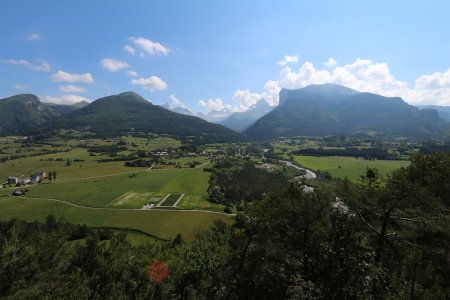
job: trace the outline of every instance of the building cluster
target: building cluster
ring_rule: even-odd
[[[19,186],[32,185],[40,183],[43,180],[47,178],[47,173],[45,172],[39,172],[29,177],[31,178],[17,177],[8,177],[7,181],[2,185],[10,185]]]

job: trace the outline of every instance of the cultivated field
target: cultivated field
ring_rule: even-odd
[[[84,206],[100,207],[115,206],[125,206],[129,208],[141,208],[145,202],[156,202],[158,198],[162,198],[169,193],[182,193],[206,195],[210,173],[204,172],[202,167],[195,169],[179,169],[153,170],[137,173],[137,177],[131,174],[127,174],[90,179],[86,179],[71,181],[46,183],[35,186],[29,187],[28,197],[45,198],[52,198],[62,200]],[[131,196],[127,193],[132,192]]]
[[[299,156],[293,156],[296,162],[310,169],[315,171],[317,170],[329,172],[332,176],[342,178],[346,177],[351,180],[354,181],[358,180],[360,175],[366,174],[365,173],[367,165],[378,169],[381,175],[385,175],[395,169],[409,165],[409,161],[391,160],[377,160],[373,161],[360,158],[344,157],[333,157]]]
[[[0,190],[0,219],[6,220],[15,217],[27,220],[44,220],[49,213],[69,221],[92,226],[123,227],[141,231],[165,239],[170,238],[180,233],[187,238],[192,238],[197,231],[208,228],[216,218],[231,222],[231,217],[215,212],[223,212],[223,206],[207,202],[207,190],[210,173],[202,171],[204,167],[208,167],[209,160],[204,157],[182,157],[165,159],[173,165],[156,165],[144,167],[126,167],[123,161],[97,162],[121,156],[133,155],[139,151],[171,151],[181,146],[180,142],[168,137],[155,137],[147,138],[123,137],[116,139],[83,139],[72,132],[71,137],[58,137],[48,143],[28,145],[25,139],[12,137],[2,138],[0,142],[0,158],[9,157],[10,159],[0,163],[0,183],[10,176],[27,178],[39,171],[55,171],[58,177],[51,182],[47,179],[40,184],[16,188],[12,186]],[[166,212],[163,207],[146,210],[141,210],[145,204],[158,204],[168,195],[163,206],[174,204],[183,193],[185,199],[193,201],[180,201],[177,206]],[[120,144],[124,149],[116,152],[114,156],[104,153],[89,151],[96,147],[116,147]],[[24,190],[28,190],[24,198],[11,197],[12,190]],[[148,240],[147,236],[134,232],[129,236],[135,241]],[[214,212],[199,212],[185,210],[210,210]],[[192,168],[194,161],[196,167]]]

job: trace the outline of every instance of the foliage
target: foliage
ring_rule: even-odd
[[[254,163],[249,161],[233,159],[226,159],[217,163],[212,170],[208,192],[211,201],[227,205],[240,202],[241,200],[248,201],[254,201],[264,198],[266,194],[284,189],[288,184],[288,178],[281,172],[269,172],[263,169],[255,167]]]

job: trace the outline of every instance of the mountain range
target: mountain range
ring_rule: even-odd
[[[236,141],[241,139],[239,134],[229,129],[217,124],[213,124],[196,117],[179,114],[165,109],[146,100],[134,92],[126,92],[117,95],[109,96],[97,100],[84,107],[65,114],[48,122],[49,128],[58,128],[73,129],[89,131],[97,134],[116,135],[128,134],[132,132],[167,134],[182,137],[194,136],[209,141]]]
[[[188,108],[181,106],[173,106],[167,103],[160,106],[173,112],[174,112],[186,115],[199,117],[200,118],[209,122],[215,123],[219,124],[231,115],[234,113],[227,108],[224,108],[220,110],[212,110],[205,113],[201,112],[199,112],[195,113],[188,109]]]
[[[244,137],[255,140],[265,140],[283,136],[308,135],[312,136],[335,135],[368,135],[380,137],[405,137],[423,139],[449,137],[450,123],[444,119],[450,116],[450,108],[434,106],[418,108],[408,104],[399,97],[386,97],[370,93],[362,93],[346,87],[332,84],[312,85],[294,90],[282,89],[279,96],[279,105],[273,109],[265,100],[261,100],[244,112],[232,113],[227,109],[211,112],[202,116],[220,123],[234,130],[204,120],[185,108],[174,108],[155,105],[133,92],[104,97],[90,103],[83,102],[72,105],[60,105],[41,102],[37,96],[30,94],[21,94],[0,100],[0,135],[29,134],[55,131],[61,129],[73,129],[87,131],[100,135],[118,135],[134,133],[148,133],[167,134],[179,137],[194,137],[205,142],[222,142],[239,141]],[[235,131],[243,132],[242,136]]]
[[[0,100],[0,135],[15,134],[19,134],[32,129],[39,125],[64,114],[82,107],[89,103],[85,101],[71,105],[62,105],[47,103],[42,103],[36,95],[30,94],[20,94]]]
[[[242,132],[248,127],[256,121],[271,111],[274,107],[270,106],[268,102],[264,99],[261,99],[255,104],[248,108],[248,110],[243,112],[236,112],[232,114],[224,120],[218,123],[225,126],[238,132]]]
[[[340,85],[331,84],[311,85],[304,88],[293,90],[283,89],[280,93],[279,106],[258,120],[243,133],[253,139],[263,140],[283,136],[309,135],[313,136],[328,135],[355,135],[359,134],[381,136],[400,136],[423,139],[441,137],[449,133],[450,123],[439,117],[437,111],[433,109],[420,109],[408,104],[402,99],[398,97],[386,97],[375,94],[359,92]]]

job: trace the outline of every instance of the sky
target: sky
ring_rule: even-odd
[[[226,108],[235,111],[244,111],[264,97],[272,105],[278,104],[278,94],[281,88],[296,89],[310,84],[331,83],[342,84],[361,91],[378,93],[387,96],[399,96],[412,104],[427,104],[450,105],[450,34],[449,1],[279,1],[235,1],[180,0],[150,1],[79,0],[75,1],[42,1],[5,0],[0,2],[0,98],[22,93],[38,94],[42,101],[69,104],[83,100],[92,101],[102,97],[127,91],[134,91],[153,103],[187,107],[193,111],[207,111]]]

